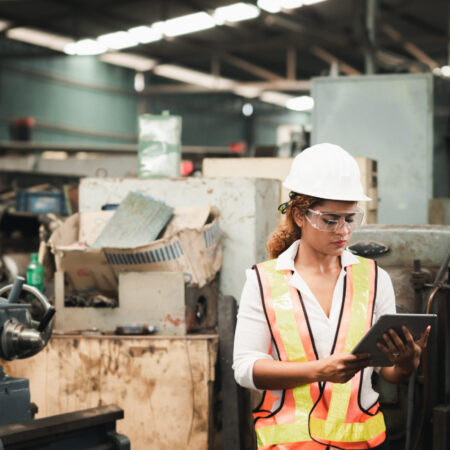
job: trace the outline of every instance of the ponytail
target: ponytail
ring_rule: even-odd
[[[301,238],[301,228],[296,223],[294,219],[294,214],[298,211],[301,215],[305,214],[308,209],[315,205],[320,203],[322,199],[302,194],[295,195],[290,195],[291,200],[285,204],[285,216],[283,220],[269,237],[266,243],[266,249],[268,250],[270,259],[276,258],[296,241]]]

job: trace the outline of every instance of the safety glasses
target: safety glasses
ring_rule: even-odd
[[[308,209],[305,216],[309,223],[315,228],[321,231],[330,232],[336,232],[344,226],[346,227],[348,231],[352,231],[359,227],[362,221],[364,213],[359,207],[356,210],[344,213],[336,212],[325,212],[312,209]]]

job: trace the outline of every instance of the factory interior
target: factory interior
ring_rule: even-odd
[[[450,450],[450,1],[439,0],[0,0],[0,449],[73,450],[186,450],[306,450],[333,449]],[[329,386],[354,386],[354,382],[309,381],[290,387],[252,389],[237,383],[235,333],[251,267],[270,259],[265,244],[299,194],[306,194],[341,204],[361,200],[296,191],[286,182],[297,161],[325,142],[341,147],[356,161],[365,201],[358,202],[362,223],[354,228],[338,213],[339,227],[354,231],[339,253],[374,260],[373,305],[381,295],[381,268],[393,285],[392,303],[398,314],[425,314],[433,320],[427,346],[420,352],[417,367],[394,385],[381,376],[386,366],[363,380],[376,393],[378,410],[372,414],[360,405],[364,369],[358,372],[357,397],[341,401],[365,417],[343,424],[371,433],[377,416],[384,417],[386,441],[336,437],[333,430],[320,441],[313,428],[314,410]],[[267,310],[266,285],[258,278],[270,349],[263,358],[272,359],[275,346],[280,364],[312,364],[318,361],[284,358],[277,345],[282,316]],[[299,394],[303,386],[311,386],[312,407],[306,411],[306,437],[293,429],[302,421]],[[300,248],[306,247],[314,213],[324,214],[307,208]],[[322,421],[328,431],[336,393]],[[352,286],[353,269],[346,272],[341,318],[347,286]],[[298,290],[317,360],[317,351],[301,294]],[[320,168],[310,170],[311,187],[320,176]],[[316,402],[314,386],[321,392]],[[255,382],[258,359],[252,372]]]

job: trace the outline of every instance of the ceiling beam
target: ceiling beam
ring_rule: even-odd
[[[404,50],[412,55],[419,61],[427,65],[431,69],[439,68],[439,64],[418,47],[414,43],[403,38],[403,37],[396,29],[389,25],[385,24],[380,26],[381,30],[395,42],[401,46]]]
[[[267,90],[290,91],[309,91],[311,87],[311,83],[310,80],[298,80],[294,81],[288,80],[281,80],[277,81],[253,82],[235,82],[233,86],[221,88],[211,88],[186,84],[180,84],[158,85],[147,87],[143,92],[144,95],[155,94],[179,94],[183,93],[188,94],[211,92],[233,92],[242,88],[249,88],[262,91]]]
[[[295,80],[297,76],[297,60],[296,62],[297,54],[297,50],[294,46],[290,46],[287,48],[286,59],[286,78],[289,80]]]
[[[232,55],[227,53],[221,54],[221,59],[234,66],[245,71],[262,79],[270,81],[281,80],[284,78],[273,72],[259,66],[243,59]]]
[[[315,45],[309,49],[312,54],[331,65],[336,63],[339,64],[340,70],[344,73],[348,75],[361,75],[361,72],[350,65],[341,60],[341,59],[330,53],[321,47]]]
[[[266,17],[266,24],[270,26],[274,25],[296,33],[313,37],[327,43],[347,47],[352,44],[352,43],[348,36],[342,33],[337,32],[332,34],[321,31],[327,29],[327,25],[319,26],[318,24],[314,25],[306,24],[301,21],[292,19],[281,14],[274,14]]]

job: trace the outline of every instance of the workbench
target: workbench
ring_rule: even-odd
[[[36,418],[40,418],[114,403],[125,411],[125,418],[117,422],[117,431],[129,437],[133,449],[149,449],[168,450],[187,448],[208,449],[213,438],[212,413],[213,389],[218,343],[218,335],[153,336],[54,335],[45,349],[31,359],[2,362],[5,372],[12,376],[30,378],[31,402],[36,403],[39,409]]]

